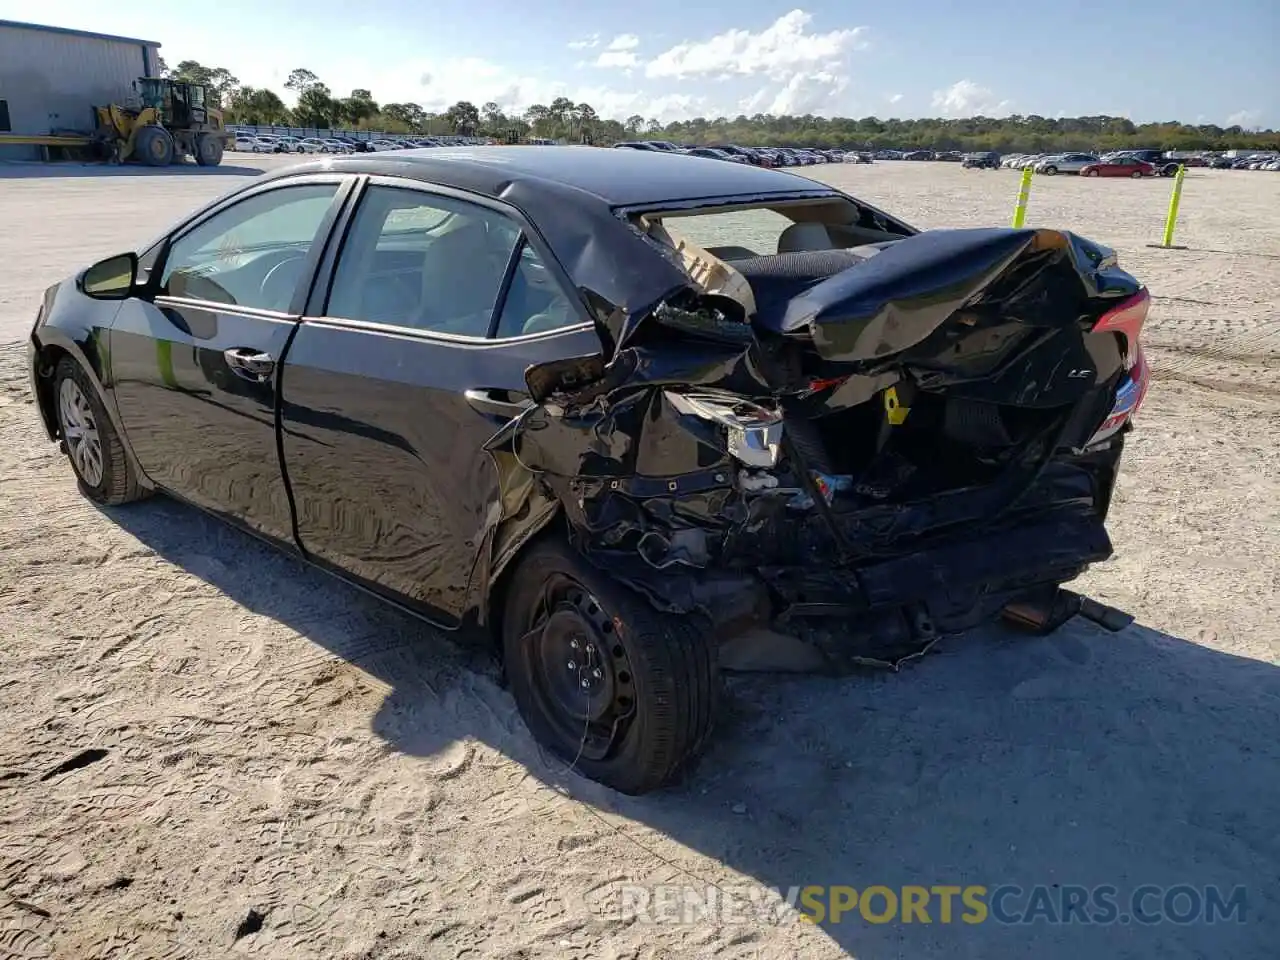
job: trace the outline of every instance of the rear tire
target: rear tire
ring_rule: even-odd
[[[1143,173],[1139,170],[1134,170],[1130,175],[1132,179],[1143,179]]]
[[[195,142],[195,158],[198,165],[203,166],[218,166],[223,159],[224,149],[222,140],[212,135],[207,134],[198,136]]]
[[[53,383],[53,399],[64,448],[70,460],[82,493],[92,501],[105,505],[118,505],[146,498],[152,493],[141,485],[95,385],[79,363],[65,355],[56,366]]]
[[[515,702],[535,739],[586,776],[625,794],[639,795],[669,784],[691,763],[706,742],[717,714],[719,683],[710,626],[696,617],[677,617],[656,611],[646,600],[593,567],[567,544],[546,538],[530,546],[512,571],[503,606],[502,639],[506,672]]]
[[[134,153],[147,165],[161,167],[170,165],[174,159],[175,147],[172,136],[163,128],[156,126],[145,126],[138,132],[134,142]]]

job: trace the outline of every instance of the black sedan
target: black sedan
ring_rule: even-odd
[[[86,497],[118,505],[161,491],[213,513],[448,629],[470,624],[492,630],[517,704],[535,737],[592,778],[633,794],[666,784],[701,750],[715,721],[719,668],[741,662],[741,644],[809,653],[822,665],[901,661],[946,634],[1007,614],[1048,629],[1080,608],[1059,586],[1111,552],[1103,524],[1129,420],[1144,395],[1148,371],[1137,341],[1149,297],[1106,248],[1055,230],[916,230],[888,214],[805,177],[743,165],[634,150],[506,148],[424,150],[317,160],[263,177],[187,218],[150,246],[105,259],[46,291],[29,342],[32,384],[49,438],[62,444]],[[776,228],[729,228],[755,217]]]

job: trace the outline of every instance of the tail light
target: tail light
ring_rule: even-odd
[[[1151,372],[1140,342],[1141,331],[1149,312],[1151,301],[1150,293],[1145,288],[1137,294],[1105,313],[1092,328],[1092,332],[1110,332],[1121,336],[1127,375],[1118,387],[1112,409],[1086,446],[1090,446],[1108,438],[1136,415],[1144,400],[1150,381]]]
[[[1105,313],[1092,328],[1093,333],[1111,332],[1122,335],[1126,368],[1133,368],[1138,361],[1140,333],[1150,310],[1151,298],[1148,290],[1144,288],[1136,294]]]

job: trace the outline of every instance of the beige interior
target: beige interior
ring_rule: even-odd
[[[651,238],[675,251],[680,257],[691,278],[703,292],[730,297],[742,305],[748,317],[755,315],[756,305],[749,283],[732,265],[733,260],[766,255],[741,246],[729,245],[703,248],[681,235],[680,221],[700,215],[761,209],[774,211],[794,221],[778,235],[775,254],[833,250],[849,250],[865,257],[874,256],[885,242],[901,239],[899,235],[854,225],[859,212],[852,203],[842,200],[819,200],[735,207],[717,207],[701,210],[646,213],[636,218],[637,225]]]

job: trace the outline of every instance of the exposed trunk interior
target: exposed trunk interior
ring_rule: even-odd
[[[870,502],[900,503],[926,498],[942,491],[991,483],[1026,451],[1028,446],[1060,425],[1069,408],[1030,409],[918,391],[910,401],[909,414],[896,426],[888,422],[884,403],[869,402],[814,420],[787,419],[787,429],[793,443],[800,447],[810,469],[839,480],[832,501],[834,509],[855,509]]]

